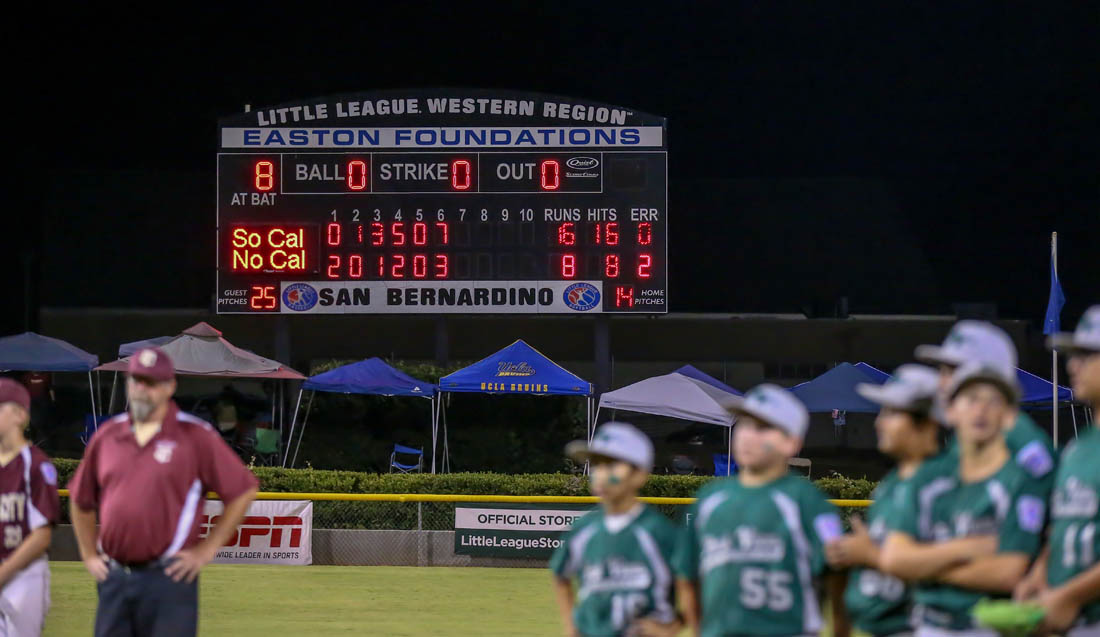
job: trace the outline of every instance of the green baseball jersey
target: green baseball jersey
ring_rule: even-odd
[[[1036,479],[1044,481],[1047,489],[1053,488],[1057,454],[1050,436],[1036,424],[1026,412],[1019,411],[1013,428],[1005,433],[1005,443],[1016,462]],[[952,438],[949,445],[949,452],[957,454],[957,440]]]
[[[902,580],[873,569],[862,567],[850,570],[845,596],[845,604],[853,624],[860,629],[873,635],[885,635],[909,631],[911,592]],[[869,535],[876,545],[881,546],[888,532],[887,521],[891,516],[891,509],[896,506],[895,493],[903,482],[895,470],[882,479],[872,494],[872,503],[866,514]]]
[[[799,635],[819,632],[823,623],[816,585],[825,567],[823,545],[843,533],[838,511],[817,488],[800,476],[787,475],[763,486],[746,487],[736,478],[714,480],[701,489],[692,507],[673,561],[678,577],[700,581],[702,609],[702,636],[709,637],[732,635]]]
[[[1047,570],[1048,584],[1055,587],[1094,567],[1100,560],[1100,472],[1100,429],[1094,428],[1082,435],[1064,451],[1057,473],[1051,507],[1050,553]],[[1100,622],[1100,600],[1095,600],[1081,610],[1086,623]]]
[[[632,519],[616,516],[607,516],[602,509],[595,510],[576,521],[550,560],[550,568],[558,577],[576,578],[579,584],[573,618],[577,630],[586,637],[622,635],[635,618],[650,617],[664,623],[676,618],[672,572],[669,564],[679,533],[677,526],[657,510],[641,504]]]
[[[998,552],[1034,555],[1038,552],[1045,522],[1048,491],[1044,480],[1036,478],[1015,461],[1008,461],[990,477],[976,482],[963,482],[958,477],[958,455],[949,453],[924,464],[913,478],[902,485],[895,493],[896,506],[888,520],[889,530],[904,532],[920,542],[937,542],[976,535],[994,535],[998,537]],[[915,622],[921,625],[952,630],[978,629],[970,615],[971,608],[984,597],[1007,597],[1003,594],[975,591],[933,581],[916,583],[913,597]]]

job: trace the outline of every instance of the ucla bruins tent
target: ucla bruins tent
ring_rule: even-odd
[[[441,378],[439,384],[439,392],[485,393],[490,394],[564,395],[585,396],[588,416],[588,424],[591,428],[592,384],[560,366],[522,340],[517,340],[508,346],[473,364]],[[440,400],[436,402],[439,414],[436,418],[437,428],[441,419],[443,424],[444,463],[447,463],[446,419],[442,407],[444,401]],[[433,458],[436,437],[433,435]]]
[[[435,407],[436,386],[413,377],[393,367],[377,357],[349,364],[312,376],[305,381],[300,391],[282,465],[287,466],[287,460],[296,425],[298,408],[301,404],[302,393],[308,389],[311,393],[299,437],[290,466],[294,465],[306,427],[315,392],[323,392],[427,398],[432,401],[431,430],[435,438],[437,411]],[[434,448],[433,444],[433,474],[435,469]]]

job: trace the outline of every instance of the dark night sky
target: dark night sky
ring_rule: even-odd
[[[134,15],[84,8],[40,16],[23,24],[9,61],[9,99],[27,115],[16,134],[27,143],[8,229],[30,240],[5,243],[4,272],[21,273],[21,252],[33,253],[42,305],[206,306],[213,287],[213,241],[195,240],[212,232],[216,119],[242,108],[346,91],[428,86],[493,87],[543,91],[619,104],[669,117],[672,311],[794,311],[849,296],[852,312],[944,313],[957,301],[994,301],[1002,316],[1041,320],[1048,290],[1049,233],[1058,230],[1067,321],[1100,297],[1099,18],[1092,3],[1035,3],[1026,6],[901,3],[689,3],[591,3],[399,3],[405,10],[364,3],[369,9],[349,16],[348,4],[299,3],[301,14],[266,9]],[[8,311],[4,332],[20,330],[22,312]],[[22,304],[22,276],[14,276],[9,297]]]

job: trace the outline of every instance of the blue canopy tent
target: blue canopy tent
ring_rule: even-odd
[[[433,457],[432,472],[435,473],[434,444],[437,413],[436,404],[437,386],[415,378],[393,367],[377,357],[345,365],[311,377],[304,382],[299,392],[283,462],[285,468],[295,429],[303,392],[309,389],[311,393],[290,467],[295,464],[315,393],[319,391],[335,393],[377,395],[427,398],[432,401],[431,418],[431,427],[433,438]]]
[[[30,332],[21,334],[0,338],[0,370],[7,371],[68,372],[85,372],[88,376],[93,422],[98,423],[95,393],[91,372],[99,363],[98,357],[64,341]]]
[[[475,363],[441,378],[439,382],[439,392],[544,395],[573,395],[586,397],[588,435],[591,439],[592,384],[561,367],[522,340],[517,340],[510,345]],[[441,400],[436,403],[442,417],[436,416],[436,426],[441,419],[443,423],[444,464],[449,467],[447,442],[446,421]],[[435,436],[433,436],[433,459],[435,454]]]
[[[860,383],[882,384],[889,378],[888,374],[864,363],[853,364],[842,363],[812,380],[794,386],[791,390],[806,406],[811,413],[830,412],[836,410],[866,413],[878,413],[879,406],[865,399],[855,392],[855,386]]]
[[[1053,392],[1053,383],[1039,376],[1032,374],[1021,369],[1017,369],[1017,378],[1022,389],[1021,404],[1026,407],[1043,407],[1050,408]],[[1073,394],[1071,389],[1059,385],[1057,398],[1059,402],[1073,402]]]

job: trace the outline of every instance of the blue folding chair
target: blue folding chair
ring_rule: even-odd
[[[714,453],[713,458],[715,467],[714,474],[716,476],[736,475],[738,470],[736,463],[732,458],[725,453]]]
[[[390,473],[395,471],[402,473],[421,472],[423,467],[423,448],[413,448],[404,446],[396,443],[390,459]],[[406,464],[398,461],[398,454],[405,456],[415,456],[416,460],[416,464]]]

